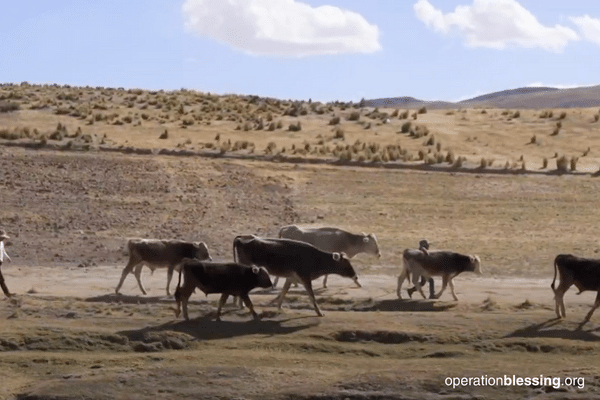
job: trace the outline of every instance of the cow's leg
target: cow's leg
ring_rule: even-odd
[[[598,291],[597,294],[597,296],[594,304],[592,308],[586,316],[584,320],[581,325],[582,325],[588,322],[590,319],[595,310],[600,307],[600,291]]]
[[[564,295],[573,283],[573,279],[566,277],[561,277],[559,285],[556,289],[553,289],[555,295],[554,300],[555,298],[555,311],[558,318],[566,318],[566,310],[564,302]]]
[[[312,285],[310,278],[306,278],[308,279],[302,279],[301,281],[307,292],[309,296],[311,302],[318,316],[321,317],[323,316],[317,304],[313,290]]]
[[[434,282],[433,278],[429,278],[428,283],[429,281],[429,297],[430,299],[434,299],[435,297],[435,289]]]
[[[327,288],[327,280],[328,276],[327,273],[324,277],[323,282],[323,288]]]
[[[455,291],[453,280],[452,278],[449,278],[448,284],[449,284],[451,291],[451,293],[455,301],[458,301],[458,297],[456,296]]]
[[[292,278],[287,278],[285,283],[280,294],[273,300],[278,302],[277,303],[277,307],[279,311],[280,310],[282,306],[283,300],[289,289],[292,283]]]
[[[248,293],[241,295],[240,297],[249,309],[252,315],[254,320],[259,320],[259,318],[257,314],[254,309],[253,305],[249,297]]]
[[[275,289],[277,286],[279,279],[279,278],[280,277],[276,276],[273,282],[272,289]]]
[[[413,276],[412,281],[414,286],[416,291],[417,289],[422,296],[425,300],[427,298],[424,293],[422,289],[421,278],[422,277],[415,273],[413,273]]]
[[[134,273],[137,282],[140,289],[145,296],[147,293],[142,282],[141,278],[141,274],[144,266],[144,262],[140,262],[135,266]]]
[[[184,295],[181,301],[181,307],[182,305],[184,319],[187,321],[189,321],[188,308],[188,304],[189,296],[186,296]]]
[[[223,304],[225,304],[226,301],[229,296],[228,294],[223,293],[220,298],[219,301],[218,305],[216,321],[221,321],[221,311]]]
[[[403,269],[398,278],[397,283],[397,293],[396,293],[398,298],[401,299],[401,289],[403,282],[407,279],[408,275],[408,272],[406,268],[403,268]],[[412,297],[412,291],[411,293],[409,288],[409,296]]]
[[[446,288],[448,284],[449,280],[449,277],[446,273],[442,278],[442,287],[439,293],[435,295],[434,299],[439,299]]]
[[[167,296],[170,296],[170,284],[172,279],[175,266],[176,265],[170,265],[168,266],[167,279],[167,283],[166,290]]]
[[[139,259],[133,258],[130,257],[128,264],[125,267],[123,271],[119,282],[115,290],[116,295],[117,294],[121,294],[119,292],[125,279],[129,273],[131,273],[133,269],[140,261]],[[142,290],[143,294],[146,294],[143,288]]]

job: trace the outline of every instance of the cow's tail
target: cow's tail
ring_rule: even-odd
[[[551,286],[552,290],[555,291],[555,283],[557,275],[557,264],[558,256],[557,256],[554,261],[554,277]]]
[[[410,284],[411,280],[411,271],[409,267],[408,269],[409,262],[406,257],[407,256],[403,255],[402,262],[402,266],[403,270],[406,275],[406,279]]]

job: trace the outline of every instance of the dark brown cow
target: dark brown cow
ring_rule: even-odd
[[[594,311],[600,307],[600,259],[583,258],[568,254],[559,254],[554,261],[554,278],[551,287],[555,296],[555,310],[558,318],[562,318],[566,317],[565,307],[563,298],[565,293],[572,285],[576,286],[580,293],[590,290],[597,292],[596,300],[592,307],[581,324],[582,325],[589,321]],[[557,289],[555,283],[557,275],[557,270],[560,281]]]
[[[153,273],[156,268],[164,267],[168,268],[168,273],[166,291],[168,296],[170,293],[169,288],[174,269],[178,266],[184,258],[195,258],[201,260],[211,260],[206,244],[202,242],[188,242],[177,240],[143,239],[133,239],[128,241],[129,261],[124,269],[120,280],[115,290],[118,295],[121,287],[126,277],[135,268],[135,274],[139,287],[143,294],[147,294],[141,280],[141,272],[144,265],[148,266]]]
[[[365,253],[374,255],[381,257],[377,239],[374,234],[356,234],[337,228],[330,227],[312,228],[302,228],[295,225],[289,225],[281,228],[279,234],[279,238],[291,239],[308,243],[321,250],[327,252],[332,253],[336,252],[343,253],[350,259],[360,253]],[[327,288],[327,275],[324,276],[323,283],[323,287]],[[275,278],[274,288],[277,284],[279,278]]]
[[[412,283],[425,299],[426,297],[422,290],[421,275],[428,279],[434,276],[442,276],[442,288],[439,293],[433,297],[438,299],[449,284],[454,300],[458,300],[454,290],[453,278],[465,271],[474,272],[478,274],[482,274],[479,256],[465,255],[449,251],[429,251],[426,253],[420,250],[408,249],[403,252],[403,270],[398,279],[397,296],[401,298],[401,289],[402,283],[412,275]]]
[[[324,252],[307,243],[288,239],[259,238],[253,235],[239,236],[234,239],[233,245],[234,259],[242,265],[253,265],[265,267],[271,275],[288,278],[278,298],[278,308],[281,308],[283,300],[293,281],[297,281],[303,284],[318,316],[323,316],[316,302],[311,281],[326,274],[336,274],[353,279],[358,285],[358,277],[350,262],[343,254]]]
[[[248,294],[255,288],[269,288],[272,284],[268,272],[263,268],[246,266],[234,263],[227,263],[205,262],[196,260],[184,259],[179,274],[179,279],[175,294],[175,299],[177,304],[176,317],[180,314],[182,304],[184,319],[189,320],[187,309],[188,300],[197,287],[206,294],[218,293],[222,294],[219,301],[216,320],[220,322],[221,310],[223,305],[229,296],[239,296],[250,310],[255,320],[259,319]],[[181,285],[181,277],[183,273],[184,279],[183,287]]]

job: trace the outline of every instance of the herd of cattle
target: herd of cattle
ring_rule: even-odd
[[[169,289],[174,270],[179,269],[179,277],[175,297],[177,307],[175,311],[177,318],[183,309],[184,319],[189,319],[187,308],[188,300],[197,287],[206,294],[220,293],[216,320],[220,320],[221,310],[229,296],[236,297],[248,307],[254,318],[258,319],[248,293],[255,288],[274,288],[279,277],[287,278],[282,290],[274,300],[280,309],[285,296],[292,284],[299,283],[303,285],[318,316],[323,316],[317,304],[311,282],[323,275],[325,288],[328,274],[336,274],[351,279],[360,287],[358,276],[349,259],[360,253],[382,256],[374,234],[355,234],[336,228],[300,228],[294,225],[282,227],[278,238],[261,238],[254,235],[237,236],[233,242],[233,262],[213,262],[205,243],[174,240],[142,239],[133,239],[128,242],[129,258],[115,291],[118,295],[126,276],[133,271],[142,293],[147,294],[141,280],[141,270],[146,265],[153,271],[157,268],[168,268],[166,293],[170,295]],[[401,299],[401,288],[406,279],[415,285],[407,290],[410,297],[417,290],[425,298],[422,286],[429,279],[430,298],[439,298],[449,284],[454,301],[458,299],[454,290],[453,278],[466,271],[482,274],[480,257],[473,255],[465,255],[450,251],[428,251],[428,243],[422,240],[419,249],[408,249],[403,252],[403,268],[398,278],[397,295]],[[571,255],[557,255],[554,264],[554,279],[551,286],[555,296],[557,318],[566,317],[563,295],[574,284],[580,292],[590,290],[598,292],[594,305],[582,323],[588,322],[595,310],[600,307],[600,260],[582,258]],[[432,276],[442,277],[442,289],[435,295]],[[555,288],[557,272],[560,279],[559,286]],[[275,276],[275,282],[271,281],[270,275]]]

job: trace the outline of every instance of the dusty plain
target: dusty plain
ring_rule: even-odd
[[[540,110],[524,110],[509,122],[500,110],[430,111],[417,117],[442,143],[441,152],[468,156],[464,166],[441,165],[439,170],[424,169],[416,154],[426,139],[397,133],[404,121],[373,122],[374,129],[345,121],[345,142],[399,143],[415,155],[394,163],[372,162],[336,165],[333,153],[299,154],[295,156],[332,161],[315,164],[264,154],[269,142],[277,142],[275,149],[318,145],[319,140],[332,142],[331,113],[274,117],[303,123],[301,132],[234,129],[241,122],[204,118],[182,129],[184,114],[225,99],[205,96],[195,104],[187,91],[172,96],[189,101],[180,116],[153,109],[144,120],[140,107],[162,94],[141,93],[151,100],[142,104],[126,91],[18,86],[2,88],[1,95],[22,106],[19,110],[0,113],[0,128],[9,133],[28,127],[31,134],[2,140],[0,151],[0,225],[12,236],[6,249],[12,260],[1,267],[14,297],[0,299],[0,398],[5,399],[465,399],[586,399],[600,397],[600,314],[582,327],[578,326],[594,301],[595,293],[570,291],[566,294],[567,319],[555,320],[552,295],[553,259],[559,252],[594,257],[599,250],[597,221],[600,217],[597,149],[600,145],[593,109],[568,109],[559,134],[550,136],[558,119],[539,118]],[[331,277],[328,289],[321,289],[321,279],[314,282],[324,317],[316,317],[302,289],[291,289],[281,313],[269,304],[277,292],[259,291],[250,295],[262,318],[254,323],[247,311],[228,306],[222,322],[214,322],[217,296],[194,295],[190,307],[191,322],[173,316],[174,301],[165,294],[166,272],[144,270],[143,277],[149,295],[141,295],[133,276],[127,277],[120,296],[113,293],[127,258],[125,241],[133,236],[205,240],[214,259],[231,260],[231,240],[238,234],[276,235],[281,226],[292,223],[308,226],[339,226],[352,231],[376,233],[382,253],[380,260],[360,254],[353,261],[364,287],[359,289],[340,277]],[[481,277],[466,273],[456,278],[458,303],[446,292],[438,301],[396,296],[396,279],[401,267],[401,252],[423,238],[429,239],[433,247],[480,255],[484,273]],[[559,377],[562,384],[496,385],[446,385],[446,378],[505,377]],[[251,137],[255,149],[246,160],[227,149],[217,157],[192,153],[212,149],[219,133],[219,144]],[[555,164],[541,170],[543,157],[552,160],[554,153],[580,156],[576,171],[557,174]],[[82,134],[55,142],[33,135],[33,129],[49,137],[59,123],[66,125],[71,136],[81,126]],[[131,112],[134,122],[115,125],[93,115],[112,109],[121,118]],[[238,99],[236,119],[261,107],[261,102]],[[68,102],[89,109],[78,117],[56,112]],[[172,154],[129,154],[141,148],[190,150]],[[479,167],[480,157],[493,158],[497,166]],[[343,116],[353,110],[335,105],[332,112]],[[77,141],[91,131],[91,141]],[[167,128],[169,139],[157,138]],[[30,108],[43,100],[47,106]],[[529,140],[537,132],[536,144]]]

